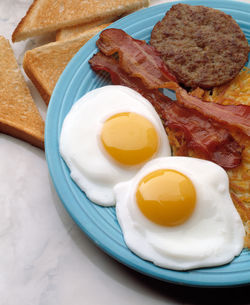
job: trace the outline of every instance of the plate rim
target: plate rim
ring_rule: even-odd
[[[249,285],[250,281],[245,279],[234,281],[223,282],[220,280],[209,280],[203,281],[194,279],[190,280],[176,275],[177,274],[188,274],[188,271],[178,271],[160,268],[152,264],[154,269],[162,269],[164,273],[168,272],[168,277],[158,273],[149,273],[149,271],[142,267],[138,267],[138,265],[127,260],[121,255],[114,251],[102,241],[88,230],[72,211],[72,207],[65,202],[67,197],[72,195],[67,188],[68,184],[64,181],[63,185],[58,181],[57,176],[58,164],[64,163],[59,153],[58,140],[58,135],[53,129],[56,120],[55,120],[53,111],[65,94],[74,78],[76,67],[78,67],[82,56],[86,49],[93,48],[98,37],[98,33],[82,47],[71,60],[60,77],[53,92],[48,108],[45,125],[45,153],[50,175],[52,179],[53,184],[60,199],[67,211],[76,223],[87,236],[101,249],[116,260],[130,268],[148,276],[164,281],[176,284],[199,287],[223,287]],[[232,5],[237,5],[237,9],[242,8],[246,8],[246,6],[250,9],[250,3],[232,0],[204,0],[186,0],[184,1],[176,1],[164,3],[137,11],[117,21],[109,26],[109,28],[114,27],[120,28],[122,24],[127,22],[132,18],[137,18],[137,15],[151,14],[164,8],[164,12],[169,9],[173,5],[181,2],[196,5],[201,4],[212,7],[219,4],[221,5],[226,3],[228,8]],[[54,131],[53,136],[51,136],[51,130]],[[69,86],[65,87],[65,82]],[[138,261],[143,260],[140,257]],[[93,51],[97,50],[96,46]],[[53,137],[57,135],[56,139]]]

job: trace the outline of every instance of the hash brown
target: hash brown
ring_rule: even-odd
[[[242,147],[244,147],[242,155],[242,160],[241,165],[233,169],[227,170],[227,173],[229,177],[230,191],[231,196],[236,208],[240,215],[245,227],[246,232],[245,243],[245,247],[250,248],[250,138],[240,133],[235,132],[233,136]],[[193,91],[192,94],[197,96],[209,102],[214,102],[226,105],[237,105],[241,104],[250,105],[250,68],[244,68],[236,78],[226,85],[220,86],[211,90],[201,90],[201,89]],[[178,132],[174,132],[168,129],[167,131],[172,149],[174,155],[187,155],[193,157],[200,157],[193,151],[182,151],[186,146],[185,141]]]

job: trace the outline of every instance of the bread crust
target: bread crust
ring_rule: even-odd
[[[100,22],[94,22],[89,24],[71,27],[60,30],[56,33],[56,41],[62,41],[69,40],[85,35],[87,40],[87,37],[91,38],[99,32],[103,30],[108,26],[111,24],[109,23],[101,23],[100,25]]]
[[[21,126],[17,126],[15,123],[11,122],[5,122],[1,120],[0,123],[0,131],[3,133],[21,140],[31,144],[32,145],[41,149],[44,150],[44,140],[43,138],[38,136],[31,130],[27,129],[23,129],[23,127]]]
[[[97,27],[80,34],[79,37],[73,39],[62,41],[58,41],[47,44],[40,47],[35,48],[26,52],[24,56],[23,63],[23,67],[25,72],[34,84],[38,90],[47,105],[48,105],[55,86],[60,76],[71,59],[87,41],[105,27],[107,25],[102,25]]]
[[[1,132],[23,140],[39,148],[44,149],[44,122],[32,98],[23,76],[20,71],[13,52],[8,41],[4,37],[0,36],[0,97],[0,130]]]
[[[39,0],[34,0],[32,4],[30,6],[25,15],[18,24],[13,33],[12,34],[12,42],[16,42],[22,40],[20,37],[20,34],[28,16],[32,13],[35,7]]]
[[[39,81],[39,71],[36,70],[34,66],[34,69],[33,66],[32,57],[30,57],[28,51],[27,51],[24,56],[23,63],[23,67],[25,72],[29,78],[35,86],[39,92],[41,96],[46,104],[47,105],[49,104],[50,98],[52,93],[46,85],[48,83],[45,83],[41,81]]]
[[[67,27],[93,22],[101,19],[118,17],[123,14],[140,9],[149,5],[149,0],[93,0],[89,1],[85,0],[68,0],[54,1],[52,2],[48,0],[34,0],[27,12],[15,29],[12,35],[12,41],[15,42],[23,40],[32,37],[55,31]]]

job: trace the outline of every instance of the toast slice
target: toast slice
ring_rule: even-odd
[[[87,24],[79,25],[62,29],[57,31],[56,36],[56,41],[61,41],[74,39],[80,36],[84,35],[89,36],[89,39],[109,25],[110,25],[113,20],[114,22],[114,18],[108,18],[103,20],[92,22]],[[91,34],[93,31],[94,35]]]
[[[44,122],[38,111],[38,110],[32,98],[23,76],[20,71],[13,52],[9,43],[4,37],[0,36],[0,132],[16,137],[42,149],[44,148]]]
[[[14,31],[12,37],[12,42],[20,41],[31,37],[55,31],[62,28],[91,22],[106,18],[116,17],[149,5],[149,0],[104,0],[63,0],[59,1],[43,0],[34,0],[33,4],[31,5],[24,18],[20,22]]]
[[[24,56],[23,63],[23,67],[27,75],[35,85],[47,105],[53,92],[55,86],[60,76],[70,60],[78,51],[91,37],[100,32],[104,27],[104,25],[101,25],[84,33],[80,36],[74,39],[63,41],[59,41],[50,43],[27,51]]]

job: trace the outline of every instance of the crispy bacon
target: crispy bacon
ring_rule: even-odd
[[[119,57],[119,63],[122,69],[123,69],[132,77],[137,77],[141,79],[147,87],[151,89],[156,88],[166,88],[173,89],[177,88],[177,81],[174,75],[169,72],[165,64],[160,57],[158,51],[154,47],[149,45],[144,41],[134,39],[121,29],[105,29],[100,35],[100,37],[97,42],[97,45],[101,52],[108,56],[118,53]]]
[[[241,148],[228,131],[215,122],[213,122],[195,110],[185,108],[164,95],[158,89],[148,89],[140,79],[131,77],[121,68],[119,64],[114,58],[105,56],[105,55],[99,52],[91,58],[90,63],[91,66],[94,71],[101,71],[103,70],[109,73],[113,84],[127,86],[137,91],[150,101],[163,121],[164,126],[172,130],[181,132],[185,140],[187,150],[190,149],[196,152],[202,158],[213,161],[226,169],[237,167],[241,161]]]
[[[191,95],[187,93],[187,91],[179,87],[176,91],[176,95],[178,102],[187,108],[194,109],[207,117],[212,119],[222,124],[231,128],[236,128],[240,130],[248,136],[250,136],[250,106],[246,105],[224,105],[203,101],[197,97]]]

